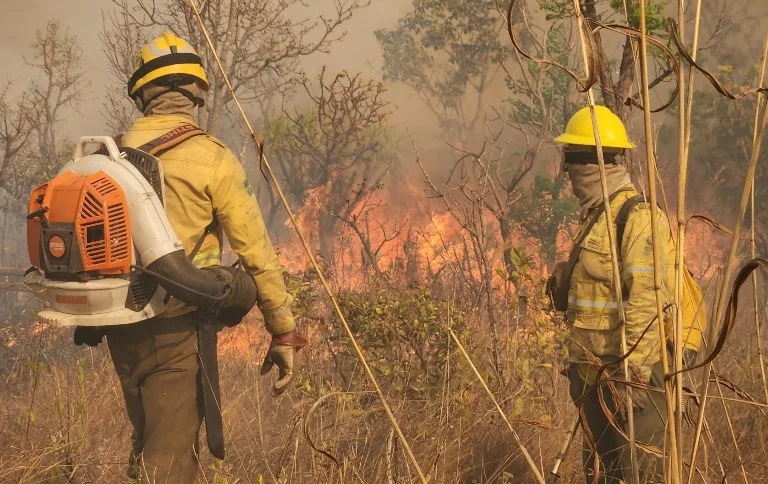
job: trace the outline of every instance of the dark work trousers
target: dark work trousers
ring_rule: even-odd
[[[589,387],[579,374],[578,366],[572,365],[567,372],[570,383],[570,395],[576,405],[583,402],[586,421],[581,423],[588,426],[594,439],[600,463],[599,472],[596,476],[594,453],[585,433],[583,439],[583,453],[585,478],[588,484],[614,484],[631,481],[631,459],[629,441],[611,425],[600,403],[598,389]],[[659,454],[664,447],[666,413],[665,400],[663,391],[651,391],[640,389],[633,389],[634,420],[636,441],[658,448]],[[654,455],[638,446],[637,453],[640,483],[663,483],[664,459],[659,455]],[[602,397],[606,406],[613,415],[624,433],[628,434],[627,420],[616,411],[614,396],[607,385],[603,385]],[[649,386],[663,389],[663,375],[661,366],[659,362],[654,368]],[[624,394],[621,388],[619,394]]]
[[[198,469],[198,441],[204,410],[197,346],[197,330],[195,326],[195,312],[174,318],[155,318],[132,324],[110,327],[107,331],[108,346],[123,390],[128,416],[133,426],[133,459],[137,459],[139,481],[155,483],[194,483]]]

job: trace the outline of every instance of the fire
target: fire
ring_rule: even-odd
[[[697,279],[709,281],[717,275],[718,269],[722,268],[727,256],[729,244],[729,239],[727,235],[709,226],[699,222],[693,222],[688,224],[685,235],[685,249],[686,264]],[[675,222],[673,226],[677,227]]]
[[[388,186],[375,192],[369,200],[355,208],[351,218],[354,225],[339,221],[334,240],[334,252],[326,276],[339,290],[360,287],[377,271],[386,274],[406,274],[412,284],[413,273],[419,280],[447,270],[444,274],[460,269],[477,281],[484,275],[492,277],[493,290],[508,290],[504,250],[519,250],[527,260],[517,271],[526,271],[537,280],[544,280],[555,262],[565,259],[570,251],[578,223],[561,230],[557,235],[555,260],[545,260],[541,242],[521,229],[514,232],[508,240],[503,240],[499,228],[499,222],[489,210],[471,214],[447,211],[441,200],[425,198],[419,173],[403,176],[404,182],[398,186]],[[725,257],[727,237],[713,237],[715,230],[700,223],[691,223],[687,235],[687,263],[698,279],[710,279]],[[324,209],[323,201],[329,196],[329,185],[307,191],[304,205],[297,210],[297,220],[312,249],[317,252],[319,245],[319,216]],[[294,273],[309,269],[309,261],[298,238],[293,235],[276,244],[280,259],[287,271]]]
[[[340,289],[357,287],[368,279],[369,273],[360,269],[374,264],[382,274],[396,268],[416,268],[419,275],[434,274],[463,254],[473,254],[472,243],[460,221],[454,215],[435,204],[417,203],[411,201],[419,199],[423,190],[410,182],[400,187],[377,190],[367,201],[355,208],[350,218],[355,227],[349,223],[339,222],[334,242],[333,266],[329,272],[333,275],[333,281]],[[328,194],[328,188],[324,186],[308,192],[305,205],[298,210],[297,222],[314,251],[319,245],[319,232],[318,215],[323,208],[322,201]],[[281,261],[288,272],[306,270],[309,266],[309,262],[298,238],[294,236],[275,244]],[[500,240],[497,224],[490,213],[484,215],[488,241]],[[493,265],[497,266],[503,255],[504,246],[488,243],[485,249],[488,259],[494,261]],[[513,244],[526,243],[522,238],[516,238]],[[365,250],[361,236],[366,239],[369,251]],[[405,179],[413,180],[419,177],[413,176]]]

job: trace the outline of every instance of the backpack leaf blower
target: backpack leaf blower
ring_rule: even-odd
[[[76,146],[73,161],[64,166],[55,178],[32,191],[27,218],[27,241],[30,260],[34,266],[24,276],[24,283],[46,307],[38,315],[39,320],[60,326],[105,326],[134,323],[163,314],[171,296],[199,309],[213,313],[225,325],[236,325],[256,303],[256,288],[252,277],[245,272],[229,266],[197,267],[190,261],[165,212],[162,167],[159,159],[138,149],[117,146],[111,137],[82,137]],[[102,149],[95,154],[83,155],[87,144],[101,145]]]

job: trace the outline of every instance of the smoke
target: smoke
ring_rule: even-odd
[[[110,7],[110,2],[95,0],[73,0],[64,2],[56,0],[2,0],[4,16],[0,16],[0,71],[0,86],[8,82],[13,83],[13,91],[18,93],[26,88],[35,75],[35,71],[26,65],[25,60],[30,54],[30,46],[34,42],[37,31],[44,29],[48,20],[57,20],[77,37],[83,52],[83,66],[87,73],[86,77],[88,85],[79,112],[67,112],[63,121],[64,133],[73,138],[85,135],[104,134],[103,119],[99,113],[108,79],[108,70],[105,65],[105,59],[98,36],[102,21],[101,11]]]
[[[79,113],[68,113],[64,123],[66,134],[73,138],[88,134],[104,134],[105,128],[101,111],[106,87],[110,82],[106,61],[98,35],[102,25],[102,12],[111,9],[111,2],[96,0],[69,0],[65,2],[58,0],[0,0],[3,5],[4,15],[0,17],[0,83],[13,82],[15,92],[19,92],[27,86],[35,72],[25,64],[24,58],[29,55],[36,31],[42,29],[49,20],[55,19],[77,36],[83,51],[83,66],[87,72],[86,77],[89,85]],[[344,27],[346,34],[343,40],[333,45],[330,53],[316,55],[305,60],[302,67],[308,75],[313,76],[326,64],[331,72],[347,70],[352,73],[361,72],[368,78],[380,79],[381,50],[373,32],[377,29],[394,26],[397,21],[411,6],[411,0],[377,0],[366,8],[357,11]],[[326,13],[331,2],[311,2],[309,7],[303,8],[295,13],[298,20]],[[415,104],[404,88],[393,87],[391,92],[393,104],[402,105]],[[413,120],[414,112],[409,112],[408,117]]]
[[[332,72],[346,70],[352,73],[361,72],[365,77],[378,80],[382,78],[383,55],[381,47],[373,32],[379,29],[390,29],[395,27],[399,19],[412,9],[412,0],[374,0],[371,5],[356,12],[345,28],[346,34],[343,40],[332,47],[330,53],[307,58],[302,66],[306,73],[311,76],[319,72],[324,64]],[[412,130],[428,124],[432,130],[437,128],[432,115],[418,98],[416,93],[408,87],[395,83],[386,83],[388,100],[392,103],[393,112],[392,125],[404,134],[405,126]],[[312,7],[304,10],[304,15],[323,13],[320,8]]]

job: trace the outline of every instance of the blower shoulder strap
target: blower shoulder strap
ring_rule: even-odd
[[[180,126],[138,147],[138,149],[155,156],[159,156],[163,153],[177,146],[188,139],[197,136],[206,134],[206,132],[197,126],[188,123]]]
[[[190,123],[186,123],[158,137],[143,144],[136,148],[154,156],[159,156],[163,153],[177,146],[183,142],[193,137],[207,134],[204,130]],[[205,228],[189,256],[190,261],[199,251],[205,237],[216,229],[217,225],[215,216],[212,222]],[[118,134],[112,138],[118,146],[121,146],[123,134]]]
[[[216,230],[218,225],[218,222],[214,214],[213,219],[209,225],[205,227],[205,229],[193,248],[188,257],[192,261],[199,251],[202,245],[204,240],[208,235]]]
[[[192,124],[188,123],[180,126],[158,137],[143,144],[136,148],[156,157],[173,148],[190,138],[201,135],[207,134],[204,130]],[[118,134],[112,138],[118,146],[122,146],[122,142],[123,134]],[[106,154],[106,150],[103,148],[96,152]]]

